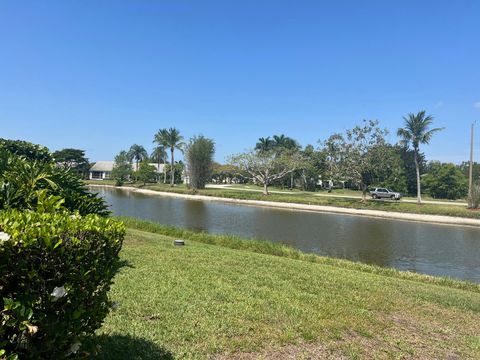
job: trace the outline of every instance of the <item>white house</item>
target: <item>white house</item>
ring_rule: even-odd
[[[90,168],[89,173],[89,179],[92,180],[101,180],[110,179],[112,170],[113,170],[114,165],[114,161],[98,161]]]
[[[89,180],[105,180],[111,178],[111,173],[114,167],[115,161],[98,161],[90,168],[89,173]],[[153,166],[158,174],[163,174],[165,168],[165,164],[149,163],[149,165]],[[132,164],[132,171],[138,170],[136,168],[136,164]]]

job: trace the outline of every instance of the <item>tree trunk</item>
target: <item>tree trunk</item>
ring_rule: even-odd
[[[366,202],[367,194],[367,186],[364,184],[361,185],[362,191],[362,202]]]
[[[157,164],[158,165],[157,170],[157,183],[160,183],[161,179],[160,174],[160,158]]]
[[[421,204],[422,200],[421,199],[421,186],[420,169],[418,159],[418,149],[414,149],[414,160],[416,169],[417,185],[417,203],[420,204]]]
[[[171,187],[175,186],[174,185],[174,175],[175,171],[174,166],[174,150],[175,149],[171,148]]]
[[[293,173],[292,171],[290,178],[290,189],[294,190],[293,189],[294,185],[293,183],[294,181]]]
[[[268,183],[266,180],[264,183],[263,191],[263,195],[269,195],[268,188]]]
[[[167,180],[167,176],[166,165],[166,158],[164,161],[164,166],[163,171],[164,175],[164,179],[163,183],[166,184]]]

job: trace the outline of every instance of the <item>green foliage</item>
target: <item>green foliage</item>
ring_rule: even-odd
[[[107,293],[120,264],[118,255],[121,248],[125,230],[122,223],[95,215],[87,215],[83,217],[78,214],[44,212],[59,208],[61,198],[46,197],[44,192],[40,197],[40,206],[38,212],[11,210],[0,212],[0,352],[4,352],[0,358],[12,358],[18,354],[19,358],[42,359],[55,359],[62,358],[75,350],[89,336],[100,327],[111,306]]]
[[[52,162],[52,157],[49,151],[46,147],[39,145],[33,144],[29,142],[18,140],[11,140],[0,138],[0,150],[4,150],[12,154],[23,157],[29,160],[35,161],[46,162]]]
[[[269,195],[268,188],[272,183],[283,178],[297,169],[301,168],[303,160],[299,152],[289,151],[277,151],[273,149],[269,151],[256,150],[252,150],[248,152],[235,155],[230,158],[230,164],[249,174],[249,177],[255,182],[262,185],[264,189],[263,192],[264,195]]]
[[[135,170],[138,170],[138,166],[139,162],[148,159],[148,154],[144,147],[140,145],[136,144],[135,144],[130,147],[130,148],[127,154],[130,162],[134,160],[136,161],[136,166]]]
[[[454,200],[467,197],[468,191],[468,181],[467,179],[460,169],[453,164],[449,163],[432,162],[428,164],[428,173],[423,178],[423,182],[425,190],[429,195],[435,198],[441,198]]]
[[[136,180],[141,182],[145,185],[148,182],[152,182],[155,180],[157,173],[156,175],[156,170],[154,166],[150,165],[149,164],[147,160],[145,160],[140,163],[139,168],[134,174]]]
[[[55,151],[52,155],[55,163],[58,165],[71,170],[76,173],[83,178],[85,178],[89,168],[89,162],[85,155],[85,151],[77,149],[70,148],[66,148],[58,151]]]
[[[175,184],[180,184],[183,182],[183,178],[182,178],[184,171],[185,166],[182,161],[175,162],[175,163],[173,167],[173,179]],[[165,172],[167,175],[167,180],[170,184],[171,186],[172,176],[172,168],[171,164],[167,164],[165,168]]]
[[[397,130],[397,134],[401,139],[401,143],[407,148],[411,145],[413,148],[413,158],[416,170],[416,178],[417,182],[416,186],[418,203],[421,203],[421,182],[420,178],[421,172],[419,154],[420,150],[419,149],[420,144],[428,144],[432,138],[434,134],[444,129],[442,128],[430,128],[433,122],[433,116],[427,115],[425,111],[420,111],[416,114],[410,112],[407,117],[404,117],[404,127]]]
[[[417,190],[416,167],[415,164],[415,152],[406,146],[398,146],[397,149],[398,152],[403,164],[403,168],[406,180],[406,189],[405,193],[412,195],[415,195]],[[418,153],[417,156],[420,174],[424,174],[427,164],[424,153]]]
[[[58,167],[52,162],[33,160],[18,156],[4,150],[0,150],[0,210],[5,209],[34,209],[37,207],[39,195],[45,192],[45,195],[58,196],[64,199],[64,207],[71,211],[77,211],[83,215],[94,213],[106,216],[109,213],[106,205],[102,199],[88,192],[84,185],[78,177],[68,169]]]
[[[245,181],[248,176],[242,172],[239,168],[234,166],[230,164],[225,164],[213,163],[212,170],[212,178],[215,182],[220,183],[229,183],[227,184],[236,183],[240,183]]]
[[[175,184],[176,174],[174,155],[175,150],[179,150],[183,152],[185,145],[183,141],[183,137],[180,133],[178,129],[174,128],[165,129],[160,129],[154,136],[154,142],[166,149],[170,149],[170,183],[172,187]]]
[[[115,181],[117,186],[121,186],[129,179],[132,174],[132,167],[130,163],[129,154],[125,151],[121,151],[115,158],[115,164],[111,176]]]
[[[215,150],[215,145],[213,140],[204,137],[201,135],[192,138],[186,148],[186,152],[187,170],[189,178],[189,185],[194,189],[201,189],[205,188],[206,183],[211,180],[212,176],[213,157]]]

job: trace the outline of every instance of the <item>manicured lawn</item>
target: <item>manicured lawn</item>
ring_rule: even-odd
[[[185,185],[178,185],[173,188],[165,184],[148,184],[144,187],[143,184],[130,183],[125,185],[135,187],[159,191],[186,194],[197,194],[202,195],[228,198],[252,200],[264,200],[278,202],[333,206],[360,209],[366,209],[410,213],[453,216],[457,217],[474,218],[480,219],[480,211],[476,211],[468,210],[465,206],[459,205],[425,204],[419,205],[412,203],[384,200],[379,201],[373,200],[369,200],[364,203],[358,199],[315,196],[316,193],[300,192],[293,192],[286,194],[271,193],[270,195],[265,196],[257,192],[251,192],[238,189],[215,189],[209,188],[192,193]],[[108,181],[98,182],[98,181],[93,184],[108,185],[113,184],[113,182]]]
[[[184,232],[187,246],[179,248],[172,245],[173,238],[161,234],[180,235],[180,230],[151,225],[153,233],[129,229],[121,255],[126,265],[117,276],[111,294],[113,300],[121,302],[119,308],[109,315],[101,331],[102,359],[239,358],[329,358],[426,358],[480,358],[480,287],[472,284],[439,280],[442,286],[431,284],[432,278],[389,271],[376,273],[375,268],[342,261],[316,261],[310,256],[301,257],[278,245],[262,248],[260,244],[246,245],[239,239]],[[127,225],[148,229],[148,223],[131,220]],[[280,257],[258,252],[277,252]],[[222,243],[225,247],[201,242]]]

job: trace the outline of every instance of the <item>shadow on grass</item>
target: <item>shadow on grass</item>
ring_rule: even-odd
[[[173,360],[174,356],[168,350],[149,341],[144,339],[121,335],[105,335],[98,337],[96,342],[101,348],[100,353],[93,359],[104,360],[141,360],[152,360],[156,359],[161,360]]]

